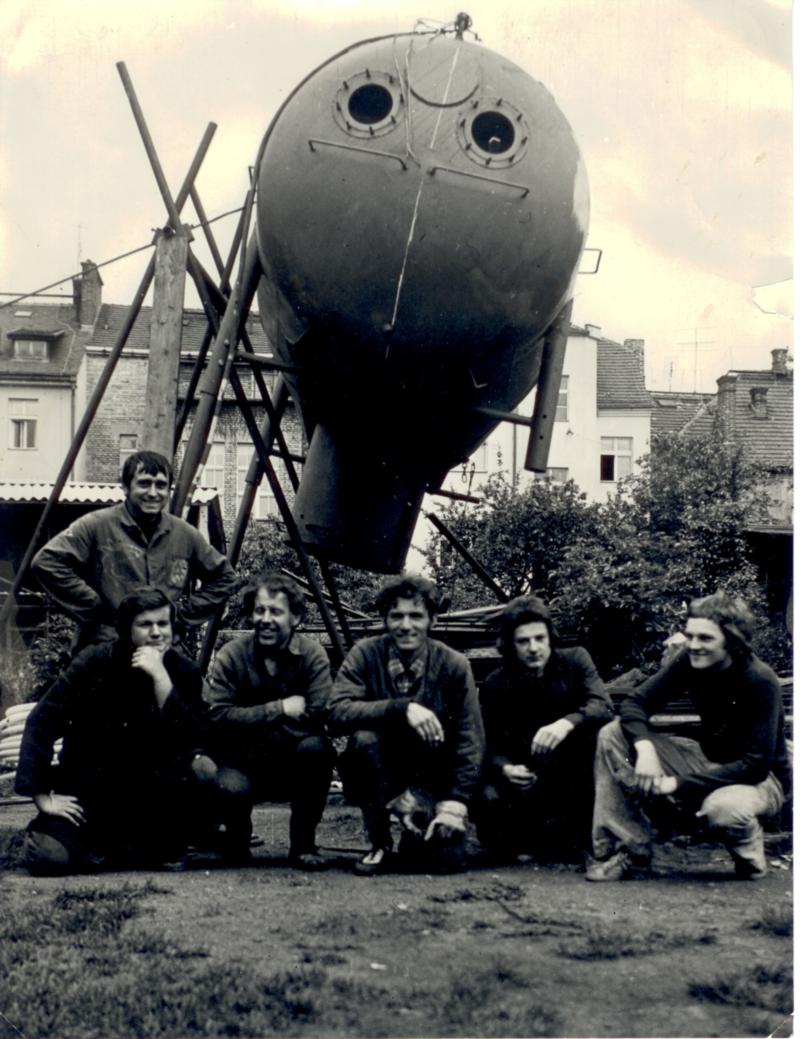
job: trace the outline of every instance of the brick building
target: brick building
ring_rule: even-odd
[[[146,409],[145,393],[152,308],[143,307],[134,324],[93,423],[76,468],[80,479],[110,481],[117,478],[125,458],[139,447]],[[199,482],[204,487],[217,489],[225,528],[229,535],[234,522],[243,490],[245,477],[254,452],[252,441],[230,387],[226,386],[209,442],[205,464]],[[86,345],[79,380],[80,396],[87,399],[100,376],[125,319],[127,308],[112,304],[102,304],[91,336]],[[188,385],[207,326],[203,311],[186,309],[184,313],[178,389],[180,407],[183,403]],[[243,362],[235,362],[257,424],[262,422],[264,411],[250,366]],[[302,454],[304,447],[302,430],[291,402],[284,415],[281,427],[293,454]],[[267,483],[264,479],[252,513],[253,520],[267,519],[278,515],[277,505]],[[257,355],[270,356],[271,352],[257,315],[251,315],[247,321],[248,334]],[[287,494],[291,499],[291,487],[281,461],[276,458],[276,471]],[[191,428],[192,410],[177,453],[178,464]],[[264,380],[271,389],[276,376],[265,371]]]

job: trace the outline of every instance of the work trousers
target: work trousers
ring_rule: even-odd
[[[235,797],[235,807],[227,814],[226,829],[231,850],[247,846],[252,831],[251,810],[253,805],[261,801],[289,801],[291,809],[289,843],[292,856],[315,851],[315,835],[325,807],[332,777],[335,755],[329,739],[321,734],[298,739],[283,733],[273,735],[259,742],[257,746],[244,746],[240,755],[228,755],[225,760],[226,770],[225,788]]]
[[[387,732],[365,729],[355,731],[351,736],[340,760],[340,770],[347,798],[361,808],[366,832],[373,848],[392,848],[391,818],[387,803],[407,789],[419,790],[423,801],[429,798],[431,805],[448,798],[450,774],[448,768],[449,754],[444,745],[431,746],[423,741],[409,726],[407,732],[402,729]]]
[[[204,783],[188,770],[186,776],[137,777],[135,782],[126,784],[120,776],[103,790],[75,791],[84,810],[85,821],[79,826],[64,818],[40,812],[28,826],[23,852],[23,864],[35,875],[59,875],[101,868],[155,868],[162,863],[179,858],[221,809],[221,799],[215,785]],[[63,789],[74,791],[75,787],[67,782]],[[61,789],[56,776],[55,790]]]
[[[642,797],[636,789],[633,754],[619,722],[615,719],[599,732],[595,764],[595,799],[592,828],[593,855],[598,859],[606,859],[619,848],[625,848],[638,858],[648,860],[652,852],[652,827],[647,812],[647,800],[659,801],[658,795],[650,799]],[[778,779],[771,774],[759,784],[732,784],[716,788],[704,798],[696,815],[716,833],[733,858],[761,870],[766,868],[761,817],[776,814],[783,804],[784,794]],[[695,739],[653,733],[649,738],[654,743],[665,775],[678,776],[705,771],[712,766]]]
[[[533,787],[522,789],[500,774],[481,786],[472,812],[479,839],[484,849],[500,856],[511,856],[522,851],[550,861],[577,861],[590,846],[594,786],[593,770],[598,727],[587,723],[576,727],[554,750],[534,755],[518,764],[526,764],[536,777]]]

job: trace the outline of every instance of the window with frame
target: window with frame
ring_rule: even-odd
[[[119,467],[121,472],[125,462],[129,456],[137,451],[138,447],[138,434],[119,434]]]
[[[13,339],[13,355],[14,359],[25,360],[41,360],[46,361],[48,358],[48,344],[46,340],[40,339]]]
[[[224,502],[225,450],[225,440],[214,440],[210,445],[205,465],[204,465],[200,482],[201,486],[217,488],[221,508]]]
[[[600,482],[615,482],[632,474],[633,448],[633,437],[601,437],[600,450]]]
[[[567,483],[569,471],[567,467],[547,467],[546,476],[549,481],[562,484]]]
[[[566,422],[568,419],[568,385],[569,375],[562,375],[561,378],[555,416],[555,421],[562,421]]]
[[[26,398],[9,398],[10,439],[10,449],[31,450],[36,449],[38,405],[38,399]]]
[[[258,519],[279,518],[280,514],[277,502],[272,492],[266,477],[262,476],[251,514],[251,518]],[[251,441],[237,443],[237,504],[241,502],[244,493],[246,476],[254,453],[253,445]]]

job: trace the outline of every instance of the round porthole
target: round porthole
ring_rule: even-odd
[[[390,132],[398,124],[399,114],[403,100],[396,76],[378,71],[366,70],[343,82],[337,93],[334,105],[334,115],[337,122],[346,132],[355,137],[366,138],[383,135]]]
[[[477,146],[485,152],[495,155],[501,155],[510,152],[513,147],[516,135],[513,123],[502,113],[494,111],[486,111],[474,117],[470,129],[472,137]]]
[[[475,100],[460,113],[457,126],[458,137],[461,147],[474,162],[485,167],[508,167],[521,159],[527,150],[528,128],[522,113],[503,99]]]

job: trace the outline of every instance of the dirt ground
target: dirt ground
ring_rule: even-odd
[[[284,806],[259,806],[254,813],[256,833],[264,840],[249,868],[95,875],[58,879],[32,879],[10,861],[0,875],[0,907],[9,912],[42,905],[61,892],[85,892],[151,883],[142,894],[147,914],[135,923],[138,931],[167,940],[185,958],[202,957],[205,965],[240,969],[265,977],[302,975],[306,993],[314,988],[314,1004],[274,1030],[304,1036],[460,1036],[691,1037],[792,1035],[785,994],[776,996],[777,964],[786,976],[791,966],[791,938],[772,922],[786,918],[792,895],[792,877],[785,836],[770,839],[770,876],[760,883],[737,882],[721,846],[668,844],[658,849],[653,878],[600,885],[586,884],[579,866],[479,867],[455,876],[397,875],[359,878],[350,871],[358,850],[366,847],[355,808],[330,806],[317,837],[333,863],[326,873],[310,875],[290,870],[285,862],[288,812]],[[0,806],[0,852],[14,847],[17,833],[32,813],[28,805]],[[223,1026],[198,1025],[190,1034],[250,1035],[234,1006]],[[0,1004],[0,1033],[34,1039],[24,1020],[3,1019],[8,993]],[[86,1030],[112,1039],[137,1033],[109,1024],[107,1030]],[[146,1033],[171,1036],[165,994],[164,1022]]]

